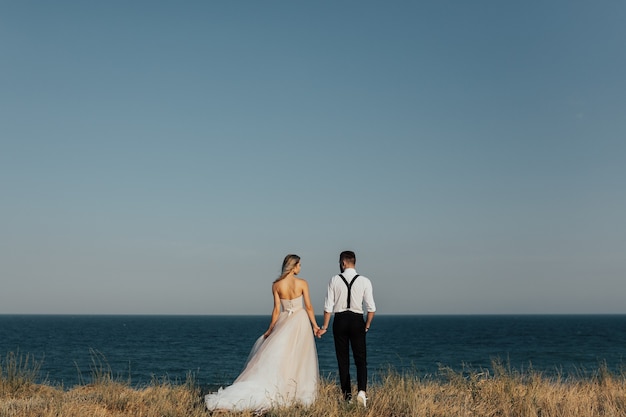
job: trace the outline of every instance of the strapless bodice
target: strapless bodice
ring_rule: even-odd
[[[284,311],[291,313],[290,314],[294,312],[303,308],[303,303],[302,301],[303,297],[302,295],[294,299],[288,300],[284,299],[280,299],[283,310]]]

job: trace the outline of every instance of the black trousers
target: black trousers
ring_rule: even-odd
[[[351,386],[349,349],[351,347],[357,373],[357,382],[358,390],[366,391],[367,379],[367,367],[366,342],[365,321],[362,314],[346,311],[347,312],[336,313],[333,322],[333,334],[341,388],[344,398],[348,398],[352,391]]]

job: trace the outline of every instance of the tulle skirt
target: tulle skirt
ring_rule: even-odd
[[[318,362],[314,336],[306,311],[301,308],[295,311],[282,311],[269,338],[259,337],[250,352],[245,368],[232,385],[205,396],[205,401],[209,410],[266,410],[270,408],[298,403],[305,405],[311,405],[316,398],[319,376]]]

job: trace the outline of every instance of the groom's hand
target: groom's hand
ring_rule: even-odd
[[[321,338],[322,335],[326,333],[327,330],[325,329],[321,329],[321,328],[316,331],[316,336],[319,338]]]

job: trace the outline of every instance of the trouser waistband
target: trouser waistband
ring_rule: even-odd
[[[363,316],[363,313],[359,313],[348,310],[345,311],[341,312],[334,313],[336,314],[334,315],[352,315]]]

